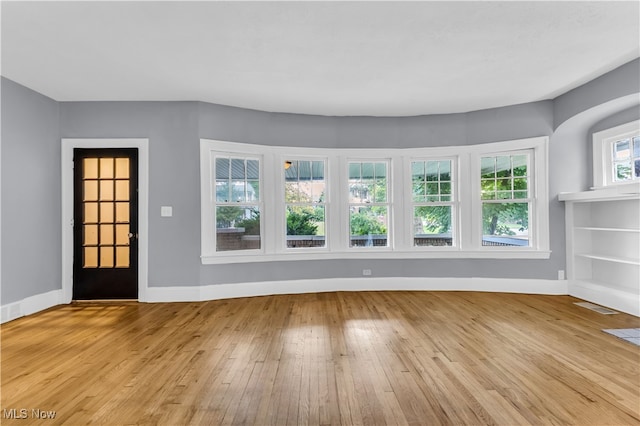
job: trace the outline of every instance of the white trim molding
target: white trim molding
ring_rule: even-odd
[[[28,297],[18,301],[0,306],[0,323],[4,323],[25,316],[30,315],[63,303],[63,291],[60,289]]]
[[[274,295],[345,291],[469,291],[530,294],[563,295],[568,294],[568,285],[566,280],[489,278],[436,278],[414,277],[365,277],[361,278],[342,278],[257,282],[195,286],[152,287],[148,289],[148,302],[192,302],[247,297]]]
[[[148,206],[149,190],[149,139],[117,138],[81,139],[68,139],[62,139],[62,238],[62,303],[70,303],[72,299],[73,281],[73,156],[74,148],[138,148],[138,216],[139,251],[138,256],[138,300],[142,302],[147,301],[148,275],[148,228],[149,210]]]

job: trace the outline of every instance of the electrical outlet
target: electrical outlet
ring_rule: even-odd
[[[558,280],[565,280],[565,271],[563,270],[558,270]]]
[[[362,274],[364,276],[371,276],[372,274],[372,270],[370,269],[363,269]]]

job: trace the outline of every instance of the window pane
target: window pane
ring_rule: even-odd
[[[640,158],[639,160],[635,160],[634,165],[634,172],[635,178],[640,178]]]
[[[231,159],[231,178],[234,179],[243,179],[243,181],[246,177],[245,166],[245,160],[243,159],[237,159],[233,158],[235,159]]]
[[[614,163],[614,173],[615,181],[623,181],[631,179],[631,162],[623,162],[621,163]]]
[[[371,202],[372,196],[373,194],[370,193],[370,186],[365,183],[361,182],[352,182],[349,184],[350,198],[350,203],[367,203]]]
[[[621,160],[629,158],[631,153],[630,150],[630,142],[629,138],[624,140],[618,141],[614,143],[614,160]]]
[[[361,176],[360,163],[350,163],[349,166],[349,179],[352,180],[357,180],[361,179]]]
[[[374,163],[362,163],[361,169],[362,171],[362,179],[372,179],[375,177],[374,170]]]
[[[98,200],[98,181],[85,181],[84,183],[83,200],[86,201],[93,201]]]
[[[84,203],[84,223],[97,223],[98,221],[98,203]]]
[[[514,176],[527,176],[527,155],[517,155],[512,157],[513,167],[513,172]]]
[[[112,180],[107,180],[103,181],[100,181],[100,200],[103,201],[110,201],[114,199],[114,181]]]
[[[259,161],[257,160],[247,160],[246,163],[246,167],[247,179],[254,180],[258,180],[259,178]]]
[[[482,157],[481,160],[481,178],[485,179],[488,178],[495,178],[495,157]]]
[[[497,156],[496,159],[496,177],[511,177],[512,173],[511,172],[511,156]]]
[[[114,222],[114,203],[110,202],[104,202],[100,203],[100,222],[105,223],[110,223]]]
[[[451,162],[449,161],[441,161],[439,162],[439,166],[440,180],[443,181],[450,181],[451,179]]]
[[[384,163],[375,163],[375,177],[379,179],[382,178],[386,178],[387,173],[386,168],[386,164]]]
[[[300,161],[299,164],[298,178],[302,181],[307,181],[311,180],[312,176],[311,175],[311,162],[309,161]]]
[[[229,163],[230,165],[230,160],[225,158],[216,158],[215,164],[216,172],[216,179],[220,179],[225,180],[229,179],[230,175],[229,174],[230,168]]]
[[[420,206],[414,208],[414,246],[452,246],[451,217],[451,206]]]
[[[426,164],[426,175],[427,181],[437,181],[439,176],[438,171],[438,162],[436,161],[428,161]]]
[[[216,180],[216,202],[230,202],[230,196],[229,192],[230,188],[229,181],[227,180]]]
[[[118,178],[129,178],[129,159],[127,158],[117,158],[115,161],[115,177]]]
[[[635,137],[633,138],[634,150],[633,157],[635,158],[639,158],[640,156],[640,135],[639,137]]]
[[[300,248],[321,247],[325,247],[325,211],[324,206],[287,206],[286,213],[286,239],[288,248]]]
[[[100,161],[100,178],[113,178],[114,176],[114,159],[112,158],[101,158]]]
[[[425,162],[423,161],[414,161],[411,166],[412,170],[412,179],[417,180],[415,179],[421,180],[423,179],[425,172]]]
[[[222,251],[260,249],[260,231],[261,227],[260,218],[260,211],[258,207],[254,206],[218,206],[216,209],[216,251]]]
[[[362,247],[387,246],[388,210],[387,206],[352,206],[350,209],[350,247]]]
[[[259,192],[260,188],[259,181],[257,180],[250,180],[252,181],[247,181],[247,201],[259,201],[260,197],[260,193]]]
[[[232,188],[231,201],[236,202],[241,202],[246,201],[245,190],[245,180],[233,180],[232,183]]]
[[[529,216],[529,203],[483,203],[483,237],[482,246],[529,246],[528,222]]]
[[[84,172],[83,179],[98,179],[98,158],[85,158],[83,161]]]

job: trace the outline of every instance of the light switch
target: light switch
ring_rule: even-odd
[[[161,217],[172,217],[172,206],[161,206]]]

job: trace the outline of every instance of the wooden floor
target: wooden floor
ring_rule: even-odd
[[[603,315],[575,305],[573,297],[461,292],[344,292],[260,297],[195,303],[140,304],[70,304],[4,324],[1,329],[2,424],[104,424],[115,425],[138,424],[180,425],[187,424],[323,425],[556,424],[640,425],[640,348],[601,331],[605,328],[640,328],[640,319],[625,314]],[[34,419],[55,412],[54,420]]]

